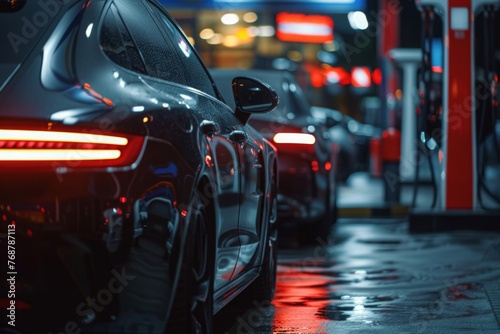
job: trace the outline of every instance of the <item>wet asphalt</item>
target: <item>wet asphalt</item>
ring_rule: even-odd
[[[409,233],[407,220],[394,218],[341,218],[334,226],[329,235],[306,243],[295,243],[283,238],[280,246],[276,296],[270,305],[260,304],[247,298],[244,304],[240,299],[230,303],[228,310],[218,316],[216,323],[216,333],[303,333],[455,333],[500,333],[500,233],[492,232],[460,231],[433,233]]]
[[[279,333],[296,334],[325,333],[382,333],[386,334],[441,333],[500,333],[500,226],[498,232],[456,231],[425,233],[411,233],[405,210],[399,210],[400,215],[377,217],[374,209],[387,208],[388,204],[384,200],[384,183],[366,173],[356,173],[339,187],[338,206],[341,217],[328,235],[318,239],[305,241],[286,231],[279,236],[278,269],[276,296],[271,304],[265,305],[252,301],[251,296],[234,301],[216,319],[216,333]],[[403,209],[415,203],[417,208],[430,208],[433,201],[432,187],[419,186],[417,198],[413,185],[402,185],[399,203]]]

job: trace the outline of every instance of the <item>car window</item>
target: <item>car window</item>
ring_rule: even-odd
[[[152,17],[145,6],[136,4],[137,0],[122,0],[117,3],[118,10],[138,47],[138,48],[144,59],[148,71],[150,75],[161,79],[178,83],[185,85],[187,84],[179,70],[180,65],[177,59],[174,48],[169,41],[166,42]]]
[[[147,74],[145,66],[140,54],[121,18],[117,13],[115,5],[111,5],[105,16],[102,27],[100,37],[101,47],[104,53],[114,62],[123,67],[142,74]]]
[[[122,0],[114,2],[115,6],[108,11],[102,31],[101,43],[107,46],[102,48],[114,62],[140,73],[145,73],[156,78],[195,88],[211,95],[216,96],[209,78],[190,44],[174,23],[155,6],[151,6],[151,13],[142,1],[142,5],[138,5],[139,0]],[[152,13],[156,16],[157,20],[153,19]]]
[[[190,86],[209,94],[215,97],[216,95],[214,91],[212,82],[206,72],[205,68],[199,59],[192,46],[181,31],[177,28],[176,24],[155,5],[151,3],[150,5],[151,9],[156,16],[160,26],[163,30],[167,43],[171,48],[172,52],[170,56],[177,57],[181,70],[174,73],[183,76],[183,80]]]

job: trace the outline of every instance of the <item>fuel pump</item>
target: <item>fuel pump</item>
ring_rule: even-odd
[[[420,172],[422,164],[427,162],[429,167],[428,172],[433,191],[433,196],[431,208],[435,208],[438,202],[438,198],[435,171],[433,162],[437,151],[442,146],[442,33],[439,27],[439,16],[435,12],[433,6],[422,6],[421,11],[422,28],[421,37],[421,52],[420,67],[417,76],[417,89],[419,98],[417,112],[416,133],[418,134],[417,143],[417,158],[412,208],[416,207],[416,202],[419,185],[422,181],[422,177]]]
[[[434,59],[440,55],[435,56],[436,51],[435,49],[438,42],[442,43],[441,36],[436,37],[435,33],[436,15],[432,6],[423,6],[421,11],[422,25],[421,47],[422,51],[422,62],[419,74],[419,95],[420,99],[419,103],[420,107],[418,121],[418,126],[421,141],[426,143],[434,139],[436,146],[441,146],[442,118],[442,80],[441,75],[442,67],[436,64]]]
[[[496,32],[500,27],[499,6],[489,4],[484,6],[476,21],[478,26],[476,33],[476,40],[484,47],[475,50],[476,76],[476,98],[478,114],[477,119],[477,147],[478,153],[477,157],[478,171],[477,178],[478,188],[478,200],[480,207],[489,211],[493,205],[500,205],[500,143],[500,122],[498,94],[499,78],[499,59],[496,55],[500,48],[499,44],[496,40]]]
[[[434,231],[454,229],[500,230],[500,202],[485,180],[486,158],[491,158],[491,151],[496,151],[495,145],[499,147],[497,133],[490,124],[498,118],[498,101],[497,96],[498,76],[495,72],[498,61],[494,55],[499,52],[498,44],[492,34],[499,26],[493,27],[493,19],[500,4],[500,0],[416,0],[422,19],[422,64],[418,85],[420,101],[420,109],[418,121],[419,146],[437,148],[436,164],[433,168],[437,200],[433,208],[415,209],[410,212],[410,231]],[[432,67],[434,31],[437,14],[442,22],[443,40],[442,38],[443,62],[442,70],[434,71]],[[477,20],[481,15],[485,15],[482,30],[476,26]],[[487,210],[483,202],[486,193],[490,201]],[[478,36],[477,31],[483,31],[483,37]],[[483,59],[479,62],[478,55]]]

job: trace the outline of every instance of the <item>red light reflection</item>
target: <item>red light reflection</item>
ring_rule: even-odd
[[[432,66],[432,72],[437,73],[443,73],[443,68],[440,66]]]
[[[372,73],[372,77],[373,83],[377,85],[381,85],[382,81],[382,71],[378,68],[376,68]]]
[[[287,329],[291,332],[296,333],[301,333],[309,330],[315,328],[315,333],[327,333],[326,324],[325,319],[317,315],[319,310],[325,308],[329,304],[328,299],[328,289],[331,279],[313,272],[309,273],[300,270],[304,268],[295,268],[291,267],[282,272],[278,271],[277,278],[276,294],[273,302],[275,309],[273,324],[273,328]]]
[[[113,101],[110,99],[106,97],[104,97],[92,88],[90,84],[88,83],[84,83],[83,85],[83,89],[91,96],[95,98],[97,100],[107,105],[112,106],[113,105]]]
[[[205,157],[205,162],[207,166],[212,167],[215,165],[213,164],[211,156],[207,155]]]
[[[312,161],[311,163],[311,167],[314,172],[317,172],[319,170],[319,166],[318,161]]]

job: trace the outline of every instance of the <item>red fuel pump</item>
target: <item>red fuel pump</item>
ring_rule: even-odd
[[[419,120],[418,120],[420,146],[428,147],[432,139],[432,146],[437,149],[437,164],[431,167],[436,190],[436,204],[433,208],[410,211],[410,230],[417,231],[463,229],[500,230],[500,202],[497,197],[485,183],[482,170],[484,165],[483,144],[486,132],[497,143],[495,126],[489,128],[484,120],[488,112],[489,120],[495,123],[498,119],[498,66],[499,60],[493,55],[500,50],[498,42],[493,38],[481,37],[480,31],[485,36],[491,35],[499,27],[495,23],[495,14],[500,10],[500,0],[416,0],[417,5],[421,11],[423,31],[422,42],[422,66],[420,76],[419,95],[421,99]],[[434,41],[433,26],[436,16],[440,17],[443,23],[441,40],[443,53],[443,67],[436,72],[431,63]],[[484,26],[481,30],[477,25],[478,19],[483,16]],[[486,84],[477,85],[480,73]],[[488,195],[489,206],[485,206],[485,194]],[[435,72],[440,73],[437,81]],[[500,174],[500,167],[495,172]]]

